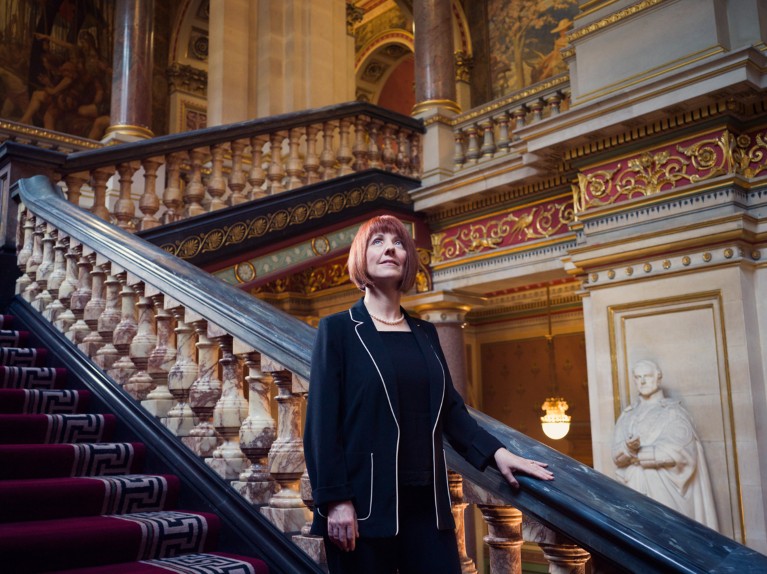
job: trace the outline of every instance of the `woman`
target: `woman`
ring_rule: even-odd
[[[401,295],[413,286],[417,269],[416,246],[403,224],[396,217],[381,215],[362,225],[352,244],[348,261],[351,280],[365,293],[363,298],[347,311],[321,319],[313,354],[304,446],[315,506],[312,532],[324,537],[330,573],[460,573],[442,440],[445,434],[454,448],[477,468],[484,469],[492,460],[513,487],[519,486],[513,473],[519,471],[547,481],[554,477],[544,463],[521,458],[506,450],[499,441],[476,424],[452,384],[433,324],[410,317],[400,306]]]

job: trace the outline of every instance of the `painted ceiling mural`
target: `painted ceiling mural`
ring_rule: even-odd
[[[112,0],[4,0],[0,5],[0,118],[29,125],[92,139],[100,139],[109,124],[112,50],[113,4]]]
[[[490,71],[494,98],[498,98],[565,71],[567,67],[562,59],[560,50],[567,45],[567,35],[578,12],[578,0],[488,0],[489,41],[491,46]]]

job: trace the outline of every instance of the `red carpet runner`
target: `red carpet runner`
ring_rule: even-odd
[[[215,552],[221,520],[214,514],[175,509],[181,481],[175,476],[141,474],[146,449],[142,443],[110,442],[118,422],[113,415],[89,412],[90,392],[67,389],[67,370],[46,367],[47,350],[26,347],[29,333],[11,330],[12,317],[0,315],[0,571],[5,573],[64,572],[71,574],[160,574],[169,572],[187,574],[268,574],[268,567],[259,559]]]

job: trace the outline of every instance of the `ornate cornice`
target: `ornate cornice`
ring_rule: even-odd
[[[567,39],[570,44],[587,36],[651,8],[666,1],[667,0],[644,0],[640,2],[589,25],[576,29],[567,35]]]
[[[86,149],[97,149],[105,146],[102,143],[87,139],[53,132],[44,129],[15,122],[0,119],[0,141],[11,140],[24,144],[48,149],[65,148],[60,151],[70,151]]]
[[[208,78],[207,71],[189,65],[174,63],[166,71],[169,86],[172,91],[181,91],[201,97],[206,97]]]
[[[310,220],[317,220],[342,211],[381,199],[409,204],[410,200],[405,186],[390,184],[370,183],[362,187],[356,187],[335,193],[327,197],[322,197],[269,211],[252,218],[239,221],[233,224],[221,226],[181,240],[161,245],[162,249],[184,259],[190,259],[204,253],[216,252],[224,248],[242,244],[249,240],[262,237],[270,233],[283,231],[290,227],[301,225]]]

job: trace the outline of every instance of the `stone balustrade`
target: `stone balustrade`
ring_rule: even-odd
[[[17,283],[17,292],[79,347],[107,374],[183,442],[285,534],[292,537],[301,548],[319,561],[325,559],[321,539],[308,534],[312,501],[303,459],[301,411],[309,388],[306,379],[249,345],[151,285],[22,207],[20,211],[20,234],[18,262],[22,275]],[[464,516],[467,506],[477,503],[487,523],[491,573],[521,573],[522,513],[463,481],[460,474],[450,473],[450,485],[463,573],[472,574],[478,570],[466,552]],[[545,543],[544,554],[558,572],[583,572],[563,565],[584,564],[589,555],[571,543],[561,544],[541,525],[537,534]],[[65,289],[67,277],[71,287]]]
[[[420,177],[421,137],[423,129],[419,121],[364,104],[354,103],[300,113],[162,137],[62,157],[54,176],[70,202],[89,209],[92,213],[131,232],[144,230],[256,199],[370,169],[379,169],[415,178]]]
[[[517,131],[527,126],[557,115],[569,106],[570,92],[567,76],[559,76],[544,84],[493,102],[481,108],[471,110],[452,119],[455,147],[453,168],[455,173],[492,160],[510,155],[514,153],[520,140]]]

